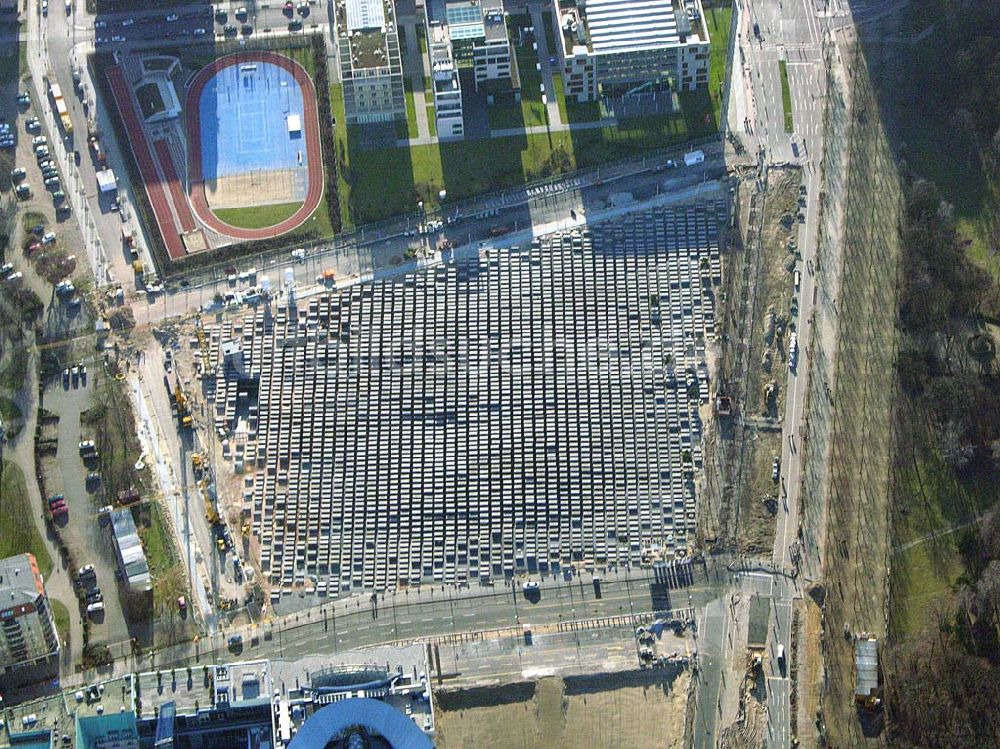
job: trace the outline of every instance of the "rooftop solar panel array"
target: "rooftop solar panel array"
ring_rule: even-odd
[[[479,256],[401,277],[356,286],[269,312],[262,308],[210,330],[213,356],[223,364],[220,341],[240,340],[247,374],[241,379],[223,365],[217,368],[214,398],[217,427],[239,430],[235,458],[245,462],[245,505],[261,548],[261,567],[275,591],[288,592],[309,578],[334,595],[358,588],[388,589],[425,581],[460,583],[584,564],[639,563],[655,553],[666,558],[689,547],[695,526],[695,474],[701,463],[701,406],[709,393],[704,349],[715,328],[711,286],[719,282],[718,228],[725,204],[712,202],[640,213],[584,231],[550,235],[521,248],[484,250]]]

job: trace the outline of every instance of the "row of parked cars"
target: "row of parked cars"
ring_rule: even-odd
[[[104,604],[102,592],[97,582],[96,572],[92,564],[87,564],[79,569],[74,577],[77,594],[81,602],[81,606],[86,605],[87,615],[92,617],[104,613]]]

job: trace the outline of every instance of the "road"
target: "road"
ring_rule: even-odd
[[[535,577],[541,584],[540,597],[531,599],[522,591],[522,581],[488,587],[425,586],[372,597],[355,596],[262,623],[229,630],[132,658],[126,643],[113,648],[116,672],[135,668],[178,666],[198,662],[224,661],[263,655],[287,658],[319,653],[354,649],[384,643],[427,641],[448,645],[477,641],[513,642],[523,637],[523,626],[528,623],[540,637],[578,632],[580,641],[602,641],[591,632],[611,629],[633,632],[636,624],[650,621],[654,611],[675,611],[684,617],[718,597],[727,577],[722,561],[692,562],[689,575],[623,568],[601,571],[601,598],[596,595],[592,574],[583,570],[569,577]],[[242,647],[231,648],[228,639],[237,634],[242,637]],[[636,666],[634,651],[629,662]]]
[[[533,236],[585,224],[616,212],[610,201],[613,194],[631,193],[635,202],[624,206],[629,210],[640,210],[643,203],[674,195],[680,200],[691,195],[696,188],[713,185],[724,173],[720,147],[706,147],[706,162],[692,167],[664,169],[665,156],[620,177],[602,179],[596,171],[585,181],[575,180],[551,184],[551,189],[534,195],[523,194],[501,204],[492,196],[486,195],[469,207],[450,225],[428,236],[413,236],[416,226],[406,216],[370,235],[360,231],[353,242],[311,252],[304,262],[296,262],[287,255],[252,256],[232,265],[233,271],[253,267],[257,270],[256,284],[266,274],[274,288],[281,282],[285,268],[292,268],[298,288],[311,287],[322,270],[332,268],[344,284],[367,279],[381,274],[405,272],[416,268],[418,263],[395,265],[393,259],[405,256],[409,248],[417,248],[424,264],[441,260],[443,243],[452,243],[458,250],[486,243],[493,246],[507,246],[528,240]],[[227,278],[228,269],[218,268],[213,278],[196,285],[185,280],[133,307],[137,324],[151,323],[212,307],[215,297],[234,290]],[[495,238],[490,236],[491,226],[506,226],[511,233]],[[487,209],[491,215],[485,221],[480,214]]]

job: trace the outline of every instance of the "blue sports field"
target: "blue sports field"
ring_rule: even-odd
[[[291,73],[272,63],[254,62],[227,66],[213,76],[204,87],[199,102],[201,154],[201,173],[205,180],[251,172],[285,169],[306,168],[305,140],[302,131],[289,133],[288,116],[298,116],[301,124],[303,117],[303,98],[301,89]]]

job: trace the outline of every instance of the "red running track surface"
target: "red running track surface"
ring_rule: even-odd
[[[185,250],[177,229],[171,210],[152,156],[142,123],[134,106],[128,85],[120,66],[112,66],[106,73],[119,112],[129,136],[129,143],[138,164],[143,183],[151,204],[154,216],[170,257],[176,259],[185,256]]]
[[[186,233],[192,231],[196,228],[196,223],[186,196],[180,182],[166,141],[162,140],[156,140],[153,145],[162,168],[174,207],[181,224],[181,230]]]
[[[237,53],[217,59],[199,71],[191,82],[186,101],[188,153],[191,203],[198,218],[204,225],[224,235],[243,240],[257,240],[275,237],[288,232],[302,224],[318,207],[323,196],[324,182],[324,171],[322,158],[316,93],[312,82],[304,68],[289,58],[269,51],[250,51]],[[228,66],[254,62],[272,63],[285,69],[294,76],[302,91],[304,111],[303,121],[306,146],[308,183],[307,194],[303,204],[295,214],[281,223],[261,229],[249,229],[234,227],[223,222],[215,216],[208,204],[202,173],[201,155],[200,100],[203,89],[214,75]]]

